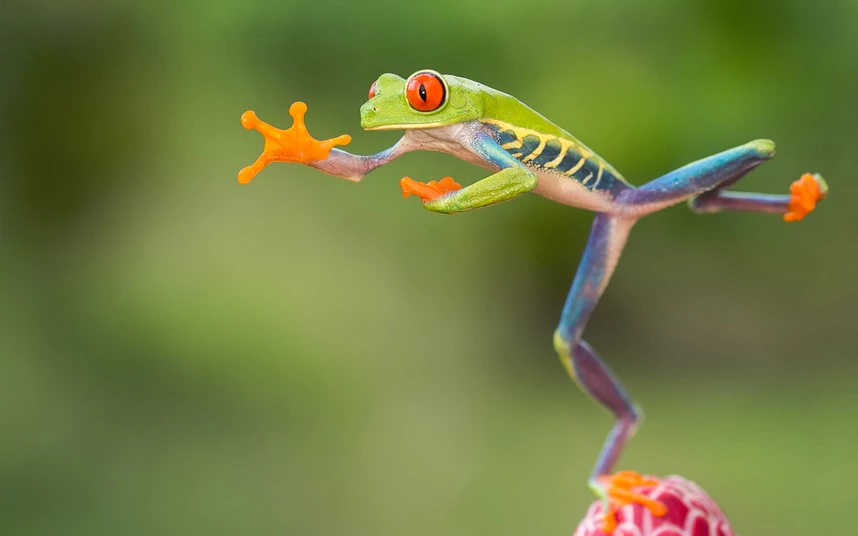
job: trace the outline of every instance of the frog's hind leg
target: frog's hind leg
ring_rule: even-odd
[[[828,186],[822,175],[806,173],[799,179],[792,183],[789,194],[769,194],[742,192],[716,189],[688,199],[689,208],[694,212],[700,214],[707,214],[725,211],[738,211],[782,214],[786,222],[799,221],[814,209],[817,203],[824,199],[828,192]]]
[[[820,175],[805,174],[790,187],[790,195],[774,195],[728,191],[724,190],[737,182],[753,169],[773,157],[775,153],[774,143],[769,140],[756,140],[746,144],[686,165],[644,185],[621,193],[618,200],[626,211],[637,216],[641,216],[671,205],[687,200],[692,210],[699,213],[710,213],[728,210],[735,210],[782,214],[786,221],[798,221],[815,208],[816,204],[825,197],[828,187]]]
[[[609,410],[615,419],[615,424],[606,440],[590,477],[590,485],[604,501],[605,527],[608,531],[613,527],[615,510],[631,501],[643,504],[659,516],[665,512],[664,506],[634,492],[633,488],[655,483],[630,472],[623,472],[609,476],[626,442],[633,434],[641,416],[640,410],[634,405],[620,382],[598,355],[581,337],[585,325],[608,283],[635,220],[615,217],[600,213],[596,215],[586,248],[564,307],[560,323],[555,333],[555,347],[569,375],[590,395]]]

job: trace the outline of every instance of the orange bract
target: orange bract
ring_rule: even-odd
[[[784,214],[784,220],[788,222],[794,222],[802,220],[806,215],[813,211],[816,205],[824,196],[824,195],[813,175],[809,173],[805,173],[797,180],[792,183],[790,187],[791,198],[788,205],[788,212]]]
[[[609,508],[604,514],[602,530],[606,533],[611,533],[616,527],[616,513],[619,509],[628,504],[640,504],[647,508],[654,515],[658,517],[664,516],[667,512],[665,504],[634,491],[633,488],[657,486],[658,482],[655,478],[646,478],[633,471],[622,471],[615,474],[599,478],[599,482],[604,488],[608,498]]]
[[[306,104],[302,102],[295,102],[289,107],[289,112],[293,119],[293,125],[285,130],[279,129],[259,119],[253,111],[246,111],[241,118],[242,125],[249,130],[257,130],[265,138],[263,151],[255,163],[242,169],[238,175],[239,182],[243,184],[249,183],[256,175],[271,162],[292,162],[305,164],[327,158],[332,148],[337,145],[347,145],[352,139],[349,135],[342,135],[335,138],[319,141],[310,136],[303,121],[307,110]]]
[[[422,201],[431,201],[440,197],[448,193],[459,190],[463,187],[454,181],[451,177],[447,176],[439,181],[431,181],[427,183],[422,183],[414,180],[408,177],[404,177],[400,182],[404,199],[413,194],[420,197]]]

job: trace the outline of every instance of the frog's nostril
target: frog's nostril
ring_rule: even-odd
[[[378,111],[377,107],[373,107],[372,110],[373,112],[377,112]]]

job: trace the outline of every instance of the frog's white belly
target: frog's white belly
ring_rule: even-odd
[[[608,194],[599,191],[589,190],[578,181],[567,176],[547,170],[535,168],[531,168],[538,177],[538,183],[533,193],[561,204],[573,207],[599,212],[613,212],[616,206]]]

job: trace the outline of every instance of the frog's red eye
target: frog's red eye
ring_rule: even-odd
[[[370,87],[368,95],[369,99],[371,99],[376,95],[376,91],[377,81],[374,81]]]
[[[407,83],[406,92],[406,96],[410,106],[416,110],[423,112],[428,112],[436,110],[442,106],[445,102],[447,97],[447,90],[445,84],[438,74],[430,72],[419,72],[411,77]]]

